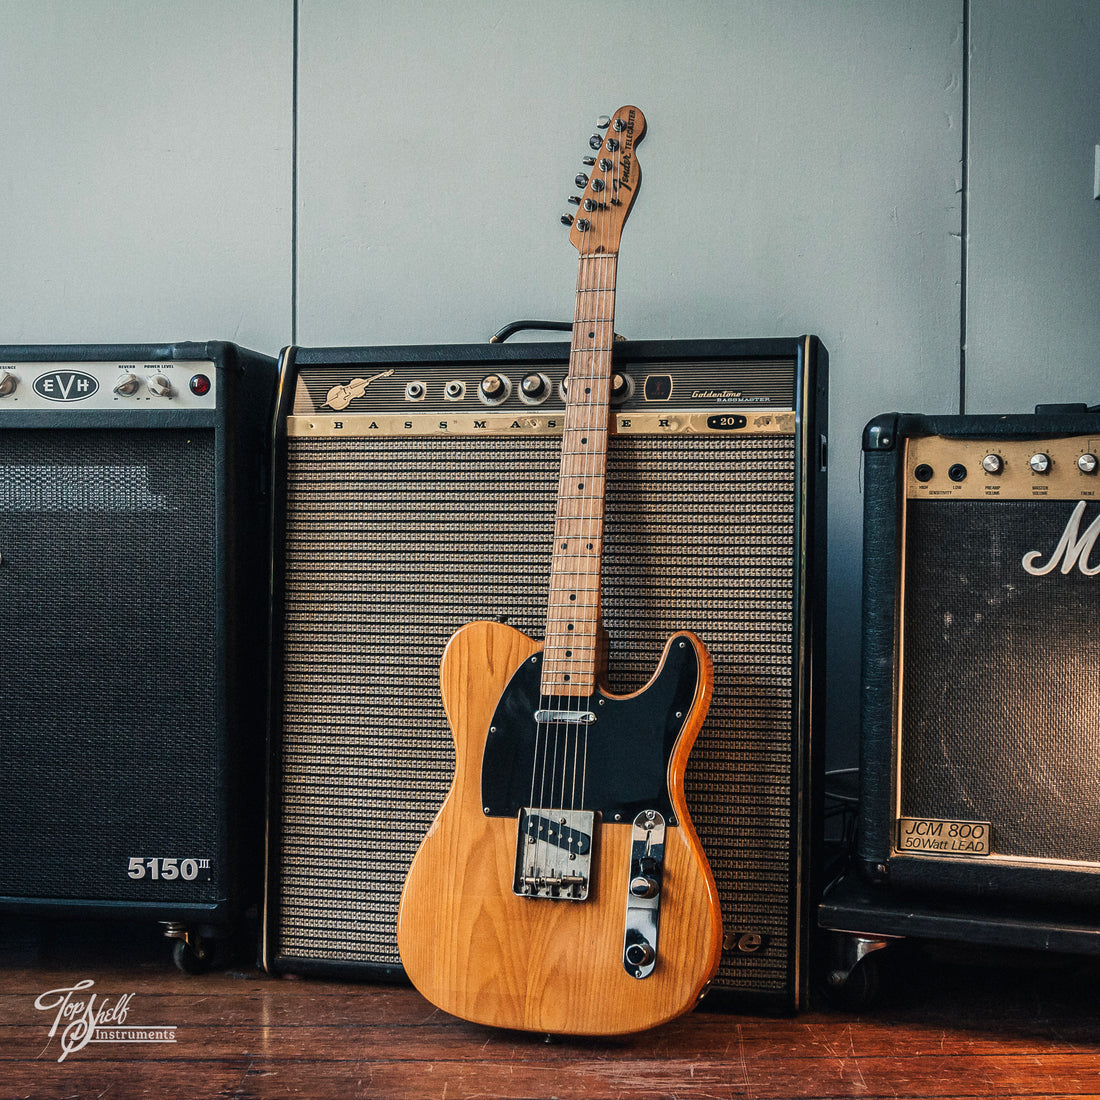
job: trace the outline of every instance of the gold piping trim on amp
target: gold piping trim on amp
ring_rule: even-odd
[[[356,414],[345,416],[314,416],[292,415],[287,418],[287,435],[294,437],[377,437],[561,435],[566,414],[562,411],[544,415],[488,414]],[[795,434],[798,419],[793,411],[769,411],[765,413],[750,408],[692,411],[629,412],[614,414],[612,430],[619,434],[709,434],[714,435]]]

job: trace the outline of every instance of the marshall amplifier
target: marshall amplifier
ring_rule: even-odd
[[[250,867],[262,862],[262,748],[268,560],[268,496],[264,474],[275,381],[274,360],[224,343],[185,343],[154,346],[0,346],[0,629],[4,674],[0,713],[0,909],[55,915],[149,917],[169,923],[181,967],[202,960],[205,937],[228,928],[249,895]]]
[[[864,435],[865,473],[862,764],[863,781],[858,849],[860,864],[872,883],[950,900],[1100,903],[1100,753],[1097,741],[1100,722],[1100,415],[1081,406],[1040,406],[1034,415],[941,417],[892,414],[872,421]]]
[[[439,696],[439,662],[449,636],[470,620],[500,618],[534,637],[542,637],[560,447],[568,343],[285,350],[277,424],[273,728],[264,960],[271,971],[369,976],[399,975],[396,912],[408,865],[451,784],[455,753]],[[715,661],[714,700],[689,764],[688,798],[720,888],[727,939],[718,987],[777,1008],[794,1007],[803,996],[808,913],[823,609],[825,372],[823,352],[815,339],[618,343],[603,577],[603,614],[610,638],[611,689],[622,693],[641,687],[654,672],[667,636],[683,627],[701,634]]]

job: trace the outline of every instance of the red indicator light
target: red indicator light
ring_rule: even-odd
[[[189,387],[192,393],[198,396],[204,396],[210,391],[211,385],[210,379],[206,376],[201,374],[197,374],[190,379]]]

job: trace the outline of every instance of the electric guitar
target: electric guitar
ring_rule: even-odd
[[[494,1026],[552,1033],[606,1035],[645,1030],[691,1009],[718,967],[722,919],[712,874],[688,814],[683,787],[687,757],[709,707],[713,680],[712,664],[701,639],[686,631],[670,638],[650,683],[636,693],[618,697],[605,690],[606,639],[599,608],[617,257],[621,231],[640,183],[636,149],[646,127],[641,110],[624,105],[592,140],[577,217],[564,216],[580,258],[569,367],[545,639],[542,644],[499,622],[475,622],[460,629],[449,641],[441,661],[442,698],[456,747],[456,774],[450,792],[412,862],[401,900],[396,937],[406,974],[427,1000],[457,1017]]]

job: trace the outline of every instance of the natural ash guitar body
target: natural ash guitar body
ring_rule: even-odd
[[[454,784],[411,866],[402,897],[397,934],[403,964],[414,985],[435,1005],[457,1016],[486,1025],[552,1033],[608,1035],[645,1030],[691,1009],[718,967],[722,922],[714,881],[687,812],[683,791],[685,762],[709,704],[712,677],[709,658],[700,640],[686,632],[671,639],[650,685],[627,697],[598,692],[599,709],[624,706],[641,754],[663,754],[669,819],[661,871],[659,942],[651,974],[637,979],[624,966],[624,926],[632,872],[632,823],[595,818],[589,891],[584,900],[521,896],[515,893],[519,817],[487,815],[483,806],[483,756],[498,705],[521,665],[539,660],[543,646],[513,628],[494,622],[473,622],[451,638],[441,663],[442,696],[457,750]],[[666,698],[662,685],[690,698],[684,711],[671,717],[677,733],[669,741],[665,716],[654,716],[652,737],[665,740],[665,747],[644,746],[648,691]],[[687,689],[675,685],[687,675],[669,670],[674,645],[684,651],[699,673]],[[625,774],[633,764],[629,757],[618,762]]]

